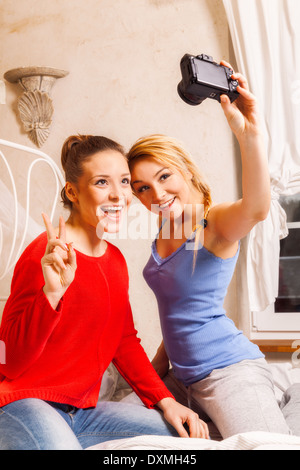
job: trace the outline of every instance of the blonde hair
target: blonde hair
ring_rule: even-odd
[[[180,142],[174,139],[161,134],[152,134],[141,138],[132,146],[127,155],[128,163],[131,172],[135,163],[145,158],[152,158],[161,163],[166,164],[177,169],[185,179],[188,172],[192,175],[191,183],[197,191],[203,195],[204,201],[204,220],[206,218],[212,203],[210,188],[190,155],[184,148]],[[202,225],[195,226],[196,231],[193,268],[195,266],[196,259],[201,233]]]

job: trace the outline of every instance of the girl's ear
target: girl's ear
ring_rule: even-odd
[[[181,174],[186,181],[191,181],[193,179],[193,175],[189,169],[185,166],[185,168],[182,168],[180,171]]]
[[[65,187],[65,191],[66,195],[71,202],[77,202],[78,200],[77,195],[77,191],[75,185],[69,182],[66,182]]]
[[[192,180],[193,178],[193,174],[189,171],[187,169],[186,174],[188,180]]]

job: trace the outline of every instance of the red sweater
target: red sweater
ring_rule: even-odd
[[[154,370],[145,353],[136,334],[133,322],[128,293],[128,274],[125,260],[118,248],[109,243],[104,255],[99,258],[89,257],[77,251],[77,270],[74,280],[61,300],[56,310],[52,308],[43,292],[44,280],[41,267],[41,259],[44,254],[47,241],[45,232],[27,247],[16,265],[12,282],[11,293],[4,310],[0,331],[0,340],[4,342],[6,351],[6,364],[0,364],[0,407],[13,401],[29,397],[68,404],[79,408],[96,407],[103,373],[112,360],[116,367],[147,407],[152,407],[163,398],[172,396]]]

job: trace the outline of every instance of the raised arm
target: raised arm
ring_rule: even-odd
[[[76,259],[74,250],[65,246],[64,225],[63,219],[60,221],[59,238],[55,237],[55,232],[48,217],[44,214],[44,219],[47,231],[48,241],[44,256],[38,254],[40,249],[28,247],[18,262],[15,269],[11,289],[11,294],[5,306],[0,329],[0,337],[6,346],[6,364],[0,364],[0,373],[11,379],[21,374],[37,360],[43,351],[49,338],[60,319],[62,308],[61,298],[74,278],[76,267]]]
[[[244,76],[239,73],[236,73],[231,77],[239,81],[239,85],[238,89],[240,95],[236,101],[232,103],[226,95],[221,96],[221,105],[230,127],[236,137],[240,147],[242,163],[242,198],[236,202],[217,205],[212,209],[211,214],[215,230],[220,237],[229,242],[234,242],[242,238],[260,221],[265,219],[269,211],[270,203],[270,181],[267,158],[262,133],[260,126],[258,105],[255,97],[249,90],[247,81]],[[222,64],[231,67],[228,63],[222,61]]]

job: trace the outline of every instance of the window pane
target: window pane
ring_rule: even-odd
[[[280,198],[280,203],[284,209],[287,215],[287,221],[289,225],[290,223],[288,236],[280,241],[279,281],[279,290],[278,297],[275,303],[275,312],[300,312],[300,222],[300,193],[292,196],[285,196]]]
[[[289,228],[289,233],[287,237],[281,240],[280,241],[280,258],[298,256],[300,256],[300,227],[298,228]],[[299,271],[299,275],[300,277],[300,273]]]
[[[287,222],[300,222],[300,193],[290,196],[281,196],[279,200],[280,205],[282,206],[285,211],[287,215]]]

